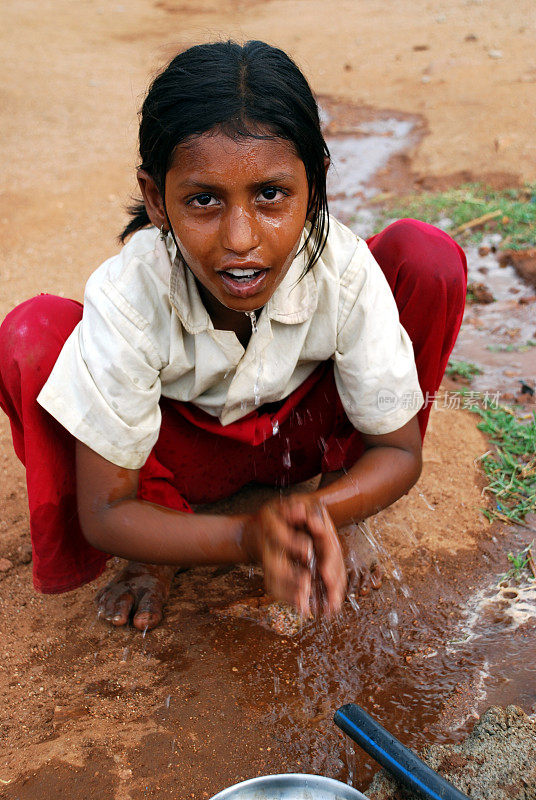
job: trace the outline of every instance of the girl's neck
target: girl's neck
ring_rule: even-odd
[[[200,296],[213,324],[215,329],[222,330],[230,330],[234,332],[245,350],[247,346],[252,333],[252,321],[250,316],[245,312],[237,311],[228,308],[221,303],[196,279],[196,283]],[[255,312],[257,319],[260,315],[262,308]]]

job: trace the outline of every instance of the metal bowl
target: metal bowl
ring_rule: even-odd
[[[234,785],[213,796],[212,800],[367,800],[365,795],[353,788],[338,781],[318,775],[296,774],[290,773],[257,777]]]

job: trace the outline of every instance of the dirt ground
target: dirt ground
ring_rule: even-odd
[[[507,184],[536,179],[536,54],[536,12],[532,0],[509,4],[502,0],[401,0],[331,0],[203,0],[197,3],[136,0],[129,2],[7,0],[3,7],[2,46],[5,78],[0,93],[2,144],[0,319],[21,300],[44,290],[81,300],[86,277],[118,248],[115,238],[125,219],[123,207],[134,189],[136,114],[150,75],[181,47],[214,38],[264,39],[289,51],[305,71],[317,93],[379,109],[420,115],[427,134],[407,157],[414,184],[435,185],[468,176],[493,178]],[[0,417],[0,555],[13,563],[0,577],[0,606],[3,629],[0,645],[0,797],[25,799],[73,796],[115,799],[208,797],[226,785],[261,772],[315,769],[314,759],[262,728],[275,702],[272,676],[295,646],[289,638],[275,636],[254,623],[225,621],[215,612],[238,597],[260,592],[260,578],[243,570],[195,570],[177,579],[165,625],[144,639],[134,631],[111,630],[96,620],[92,599],[96,585],[58,597],[36,595],[32,587],[24,471],[12,452],[8,424]],[[423,476],[411,493],[373,522],[398,564],[423,614],[453,616],[459,593],[475,581],[485,553],[490,569],[496,562],[490,530],[480,513],[482,481],[473,460],[488,448],[469,411],[435,410],[426,441]],[[375,597],[364,611],[364,632],[381,608]],[[436,580],[438,564],[446,584]]]

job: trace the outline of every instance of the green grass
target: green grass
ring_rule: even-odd
[[[511,552],[507,554],[508,561],[513,565],[510,569],[500,577],[499,582],[514,580],[514,581],[519,582],[526,577],[530,570],[529,555],[534,545],[534,541],[522,549],[519,553],[515,554]]]
[[[461,378],[470,382],[477,375],[482,374],[482,370],[472,362],[449,360],[445,374],[448,376]]]
[[[484,454],[480,459],[481,465],[489,481],[486,491],[494,496],[496,504],[494,509],[481,509],[490,522],[495,519],[522,524],[527,513],[536,511],[536,412],[532,413],[528,421],[518,418],[512,409],[502,406],[497,408],[473,406],[470,409],[482,417],[477,427],[487,434],[496,450]]]
[[[536,184],[528,184],[521,188],[502,190],[494,190],[479,183],[466,183],[457,188],[437,193],[426,192],[402,198],[384,209],[377,225],[378,232],[384,227],[387,220],[392,218],[411,217],[434,224],[446,217],[453,221],[449,232],[470,221],[485,214],[500,211],[499,217],[476,228],[454,235],[462,241],[480,242],[484,233],[491,230],[500,233],[503,238],[501,246],[516,249],[536,246]]]
[[[524,352],[528,351],[531,347],[536,347],[536,340],[532,339],[528,339],[525,344],[499,344],[487,345],[486,349],[492,352]]]

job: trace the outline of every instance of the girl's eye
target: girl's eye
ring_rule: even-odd
[[[286,194],[282,190],[275,186],[267,186],[261,190],[261,196],[263,200],[273,201],[281,198],[277,196]]]
[[[205,207],[213,205],[217,202],[215,198],[211,195],[207,193],[203,193],[197,195],[187,202],[195,207]]]

